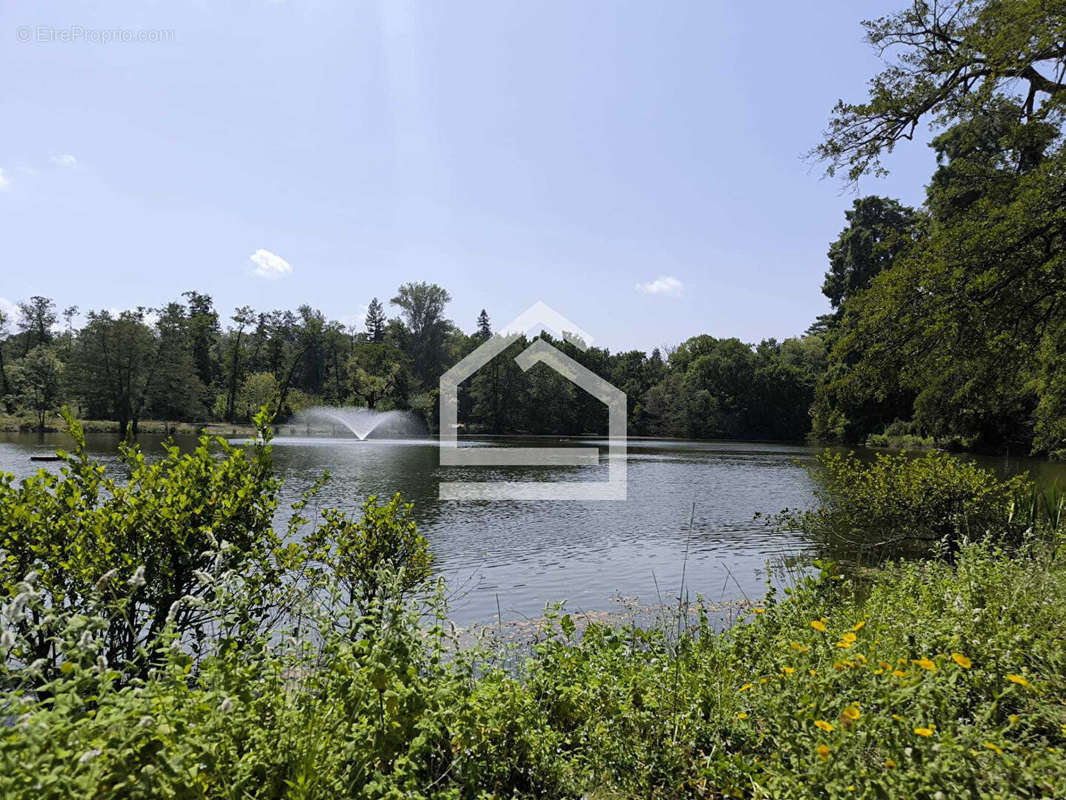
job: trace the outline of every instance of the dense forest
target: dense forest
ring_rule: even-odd
[[[1062,137],[1066,92],[1066,41],[1057,4],[956,4],[942,7],[919,2],[896,14],[866,24],[868,42],[883,53],[891,48],[899,54],[871,83],[866,102],[837,104],[823,142],[810,155],[850,181],[885,171],[879,159],[929,122],[937,164],[918,209],[879,195],[857,198],[845,215],[845,227],[829,247],[823,290],[832,308],[798,338],[752,344],[700,334],[663,353],[583,351],[560,343],[571,356],[627,392],[630,434],[703,438],[722,437],[864,442],[885,434],[974,448],[1054,453],[1066,452],[1066,257],[1066,151]],[[348,404],[416,410],[434,428],[437,378],[493,332],[484,310],[468,335],[446,315],[450,294],[436,284],[406,283],[386,305],[373,298],[362,329],[347,328],[306,305],[291,311],[238,308],[226,319],[206,294],[191,292],[161,307],[122,312],[90,311],[82,328],[75,329],[76,307],[57,314],[53,300],[37,296],[19,304],[17,319],[0,320],[0,391],[6,410],[44,426],[46,413],[67,402],[84,419],[112,419],[124,428],[144,419],[246,422],[257,407],[270,402],[283,416],[313,404]],[[606,430],[605,410],[543,365],[525,373],[505,357],[464,385],[459,416],[471,432],[587,434]]]
[[[68,307],[59,320],[54,300],[38,296],[21,303],[13,331],[4,321],[0,368],[7,411],[27,414],[33,425],[44,425],[46,414],[65,402],[82,418],[114,420],[123,430],[144,420],[248,422],[261,405],[272,404],[282,418],[311,405],[355,404],[380,410],[411,409],[421,414],[434,429],[439,375],[493,334],[490,316],[483,310],[469,335],[445,316],[450,294],[432,283],[406,283],[389,302],[398,314],[390,319],[382,302],[372,298],[362,327],[348,328],[306,305],[292,311],[259,312],[243,306],[225,320],[206,293],[190,292],[165,306],[121,312],[89,311],[80,330],[72,323],[79,310]],[[826,358],[820,335],[778,342],[767,339],[754,348],[737,340],[697,336],[670,351],[612,353],[596,347],[583,352],[566,342],[555,342],[562,350],[627,392],[631,433],[691,437],[803,438],[810,426],[808,410]],[[469,430],[493,433],[585,433],[606,431],[606,407],[542,364],[524,373],[513,358],[527,344],[520,341],[462,386],[460,417]]]

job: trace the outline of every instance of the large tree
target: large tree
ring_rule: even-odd
[[[879,157],[927,118],[944,130],[932,141],[940,164],[926,192],[929,222],[924,235],[871,281],[869,290],[846,302],[819,414],[824,428],[858,437],[896,416],[937,437],[960,437],[992,447],[1031,445],[1047,450],[1066,447],[1066,398],[1058,400],[1066,313],[1066,277],[1062,257],[1066,231],[1066,161],[1061,136],[1066,89],[1066,4],[1012,1],[923,4],[867,25],[872,44],[899,49],[898,59],[872,81],[867,103],[838,105],[825,143],[818,150],[831,170],[846,166],[851,179],[880,167]],[[910,401],[886,408],[892,398]]]
[[[79,333],[72,367],[74,371],[72,386],[90,417],[111,419],[118,423],[122,431],[136,434],[157,369],[158,347],[152,331],[145,323],[143,311],[124,311],[116,317],[107,311],[89,312],[87,325]]]
[[[189,322],[184,305],[173,301],[157,311],[158,319],[155,326],[158,345],[158,373],[150,385],[148,396],[148,409],[153,418],[163,420],[203,420],[207,411],[203,403],[204,389],[197,373],[189,331]]]
[[[382,305],[378,298],[374,297],[370,302],[365,319],[365,331],[369,341],[375,343],[381,343],[384,339],[387,320]]]
[[[55,409],[60,396],[63,365],[52,349],[46,345],[38,345],[12,367],[12,377],[18,399],[22,406],[32,411],[36,419],[36,430],[44,431],[46,414]]]
[[[218,358],[216,350],[220,332],[219,319],[210,296],[194,291],[189,291],[182,294],[187,300],[188,332],[192,354],[198,377],[204,387],[204,406],[210,406],[212,401],[212,390],[219,372]]]
[[[57,322],[54,300],[41,296],[32,296],[29,301],[18,303],[20,315],[18,326],[23,337],[23,350],[24,354],[37,345],[48,344],[52,339],[52,328]]]
[[[411,351],[415,373],[424,386],[434,387],[444,369],[444,341],[453,324],[444,317],[444,309],[451,300],[449,293],[439,285],[423,282],[402,284],[399,288],[397,294],[390,302],[400,308],[402,317],[411,335]]]
[[[241,347],[243,334],[246,327],[255,322],[257,318],[253,309],[248,306],[243,306],[236,309],[232,319],[236,327],[231,336],[231,353],[229,363],[229,374],[227,398],[225,409],[225,420],[232,423],[234,419],[236,401],[238,389],[242,381]]]
[[[821,290],[835,310],[846,300],[867,289],[872,279],[887,267],[891,266],[902,251],[914,241],[922,218],[919,213],[891,198],[869,196],[854,200],[852,208],[844,213],[848,224],[838,237],[830,246],[828,253],[829,267]]]

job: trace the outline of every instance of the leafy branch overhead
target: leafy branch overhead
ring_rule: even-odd
[[[1019,122],[1043,122],[1061,124],[1066,91],[1066,2],[956,0],[945,3],[916,2],[903,11],[864,23],[867,41],[887,63],[885,69],[871,79],[866,102],[853,103],[842,100],[836,104],[823,142],[810,154],[826,164],[830,176],[842,171],[851,182],[868,173],[884,174],[881,157],[901,140],[911,140],[923,119],[939,127],[985,114],[1005,99],[1009,101]]]

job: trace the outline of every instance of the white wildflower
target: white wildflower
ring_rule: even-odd
[[[167,618],[167,622],[173,622],[176,618],[176,616],[181,606],[183,600],[180,599],[173,602],[170,607],[168,611]]]
[[[13,632],[9,630],[5,630],[0,636],[0,650],[10,650],[14,645],[16,640]]]
[[[84,764],[101,754],[102,751],[99,749],[91,749],[83,754],[79,759],[79,764]]]
[[[32,570],[23,577],[23,582],[32,587],[36,581],[39,574],[36,570]]]
[[[219,707],[223,713],[228,713],[232,710],[233,704],[231,699],[227,696],[222,702]]]
[[[145,570],[144,564],[137,567],[133,576],[128,581],[129,585],[138,588],[145,585],[146,581],[144,576]]]
[[[148,716],[142,716],[138,723],[139,727],[146,728],[153,726],[153,721],[152,717]]]
[[[85,629],[79,638],[78,647],[82,649],[87,649],[92,646],[93,642],[91,631]]]
[[[196,570],[193,574],[196,579],[200,584],[205,585],[210,584],[213,580],[213,576],[206,572],[200,570]]]
[[[96,665],[99,671],[104,672],[107,668],[107,660],[103,655],[99,655],[96,660]]]

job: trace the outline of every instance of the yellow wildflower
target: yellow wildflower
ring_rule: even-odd
[[[828,760],[830,752],[829,747],[824,744],[819,744],[816,750],[819,757],[823,762]]]
[[[825,624],[820,620],[815,620],[810,623],[812,628],[821,632],[825,632],[827,629]]]
[[[747,719],[748,718],[748,714],[744,712],[741,712],[737,714],[737,718],[741,720]]]
[[[972,665],[971,661],[968,657],[961,653],[953,652],[951,655],[952,659],[963,669],[969,669]]]
[[[882,669],[882,670],[886,670],[890,669],[891,665],[887,662],[879,659],[878,664]]]
[[[852,705],[845,708],[841,714],[848,719],[854,721],[859,719],[861,715],[860,709],[856,705]]]
[[[906,676],[905,672],[898,669],[895,669],[892,674],[896,677],[898,678],[902,678]]]
[[[929,737],[933,735],[933,731],[932,727],[917,727],[913,729],[915,734],[924,737]]]
[[[866,623],[865,621],[860,621],[852,627],[852,631],[857,632],[863,628]]]
[[[850,632],[846,632],[842,638],[844,642],[852,643],[856,641],[857,637],[855,633]]]
[[[895,761],[891,759],[885,759],[884,766],[888,769],[893,769],[897,766]]]
[[[765,609],[763,608],[753,608],[753,612],[756,614],[760,614],[764,613]]]
[[[836,647],[846,649],[851,647],[853,643],[844,641],[840,641],[836,643]]]
[[[784,674],[789,675],[793,674],[796,670],[793,668],[788,666],[784,666],[782,669]]]
[[[1003,752],[1001,748],[995,744],[991,742],[986,742],[985,747],[994,751],[999,755],[1003,755]]]
[[[812,677],[813,676],[817,675],[817,671],[813,669],[809,669],[809,673]]]
[[[742,692],[747,691],[753,688],[754,684],[752,683],[747,683],[740,687],[739,691]]]
[[[802,652],[806,652],[808,649],[807,647],[795,641],[790,642],[790,647],[794,650]]]
[[[1006,679],[1012,682],[1027,688],[1031,686],[1028,680],[1021,676],[1014,674],[1006,674]]]
[[[915,664],[928,671],[936,671],[936,664],[932,660],[923,657],[923,658],[911,661]]]
[[[904,717],[901,716],[897,714],[894,713],[891,715],[893,719],[900,722],[904,722],[905,721]]]
[[[814,722],[815,726],[827,732],[831,732],[834,730],[835,726],[828,722],[824,720],[815,720]]]
[[[879,675],[883,674],[884,670],[880,668],[879,668],[874,671],[874,675]]]

